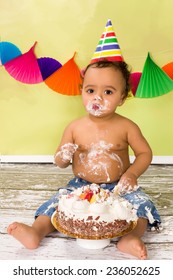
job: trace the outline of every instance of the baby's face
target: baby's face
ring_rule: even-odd
[[[124,101],[123,96],[124,98],[123,92],[125,84],[123,77],[120,71],[110,67],[104,68],[98,68],[90,67],[86,72],[84,78],[83,86],[82,91],[82,95],[83,103],[85,107],[87,112],[88,112],[92,115],[100,117],[114,113],[117,107],[121,105]]]

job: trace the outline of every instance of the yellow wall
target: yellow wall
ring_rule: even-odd
[[[149,50],[154,61],[161,67],[172,61],[173,57],[173,21],[172,16],[173,4],[172,0],[123,0],[119,1],[113,0],[57,0],[0,0],[0,35],[2,41],[8,41],[18,46],[22,53],[28,51],[35,41],[39,41],[35,50],[37,57],[53,57],[63,64],[72,57],[74,52],[77,51],[76,61],[81,69],[89,63],[108,18],[112,21],[124,58],[132,67],[133,72],[142,70]],[[72,120],[84,114],[80,96],[72,97],[64,96],[53,91],[43,83],[36,85],[29,85],[18,82],[9,75],[2,65],[0,71],[0,155],[50,155],[54,153],[66,124]],[[173,156],[173,135],[172,126],[173,112],[172,108],[173,100],[173,94],[171,92],[161,97],[149,99],[134,98],[127,101],[118,111],[138,123],[152,147],[154,155]]]

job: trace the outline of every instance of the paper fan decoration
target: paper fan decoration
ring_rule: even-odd
[[[171,62],[162,67],[162,69],[173,81],[173,62]]]
[[[57,92],[66,95],[70,95],[72,96],[81,94],[80,89],[80,87],[82,83],[82,79],[80,73],[80,71],[74,60],[75,53],[74,56],[68,61],[59,69],[56,71],[44,81],[48,87]]]
[[[32,84],[34,84],[42,82],[43,80],[40,69],[38,64],[37,59],[34,53],[34,50],[36,43],[35,43],[28,52],[25,53],[8,62],[4,64],[4,66],[7,72],[14,78],[19,81],[23,83]]]
[[[105,27],[103,34],[102,34],[96,49],[90,63],[93,63],[101,60],[118,61],[123,61],[123,59],[116,35],[113,29],[112,23],[110,19],[109,19]]]
[[[62,64],[56,60],[52,58],[46,57],[42,57],[44,58],[38,58],[37,60],[42,76],[43,80],[45,80],[47,78],[57,70],[61,67],[62,67]]]
[[[21,52],[19,48],[13,44],[12,43],[3,41],[4,42],[0,42],[0,62],[2,65],[21,55]]]
[[[129,91],[127,96],[127,100],[128,99],[134,98],[134,96],[132,92],[133,91]]]
[[[135,97],[146,98],[151,98],[161,96],[173,90],[173,82],[169,76],[158,66],[157,66],[151,58],[149,54],[148,54],[142,73],[142,74],[136,93]]]
[[[141,72],[133,72],[135,73],[131,73],[130,78],[131,90],[134,96],[136,93],[136,91],[142,74]]]

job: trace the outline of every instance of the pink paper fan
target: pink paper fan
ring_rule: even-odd
[[[131,74],[130,77],[131,90],[133,94],[134,95],[135,95],[137,90],[138,86],[142,73],[140,72],[135,72]]]
[[[30,49],[29,51],[4,64],[4,66],[7,72],[14,78],[19,81],[23,83],[32,84],[34,84],[42,82],[43,80],[40,69],[38,64],[37,59],[34,53],[34,49],[36,44],[36,42]]]

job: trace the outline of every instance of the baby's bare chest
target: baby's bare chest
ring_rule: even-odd
[[[78,145],[78,150],[89,151],[94,149],[95,150],[100,150],[105,152],[108,151],[120,151],[126,149],[128,145],[127,142],[125,135],[124,136],[121,132],[111,131],[106,131],[101,130],[99,132],[95,130],[91,130],[86,133],[82,133],[82,132],[74,139],[76,144]]]

